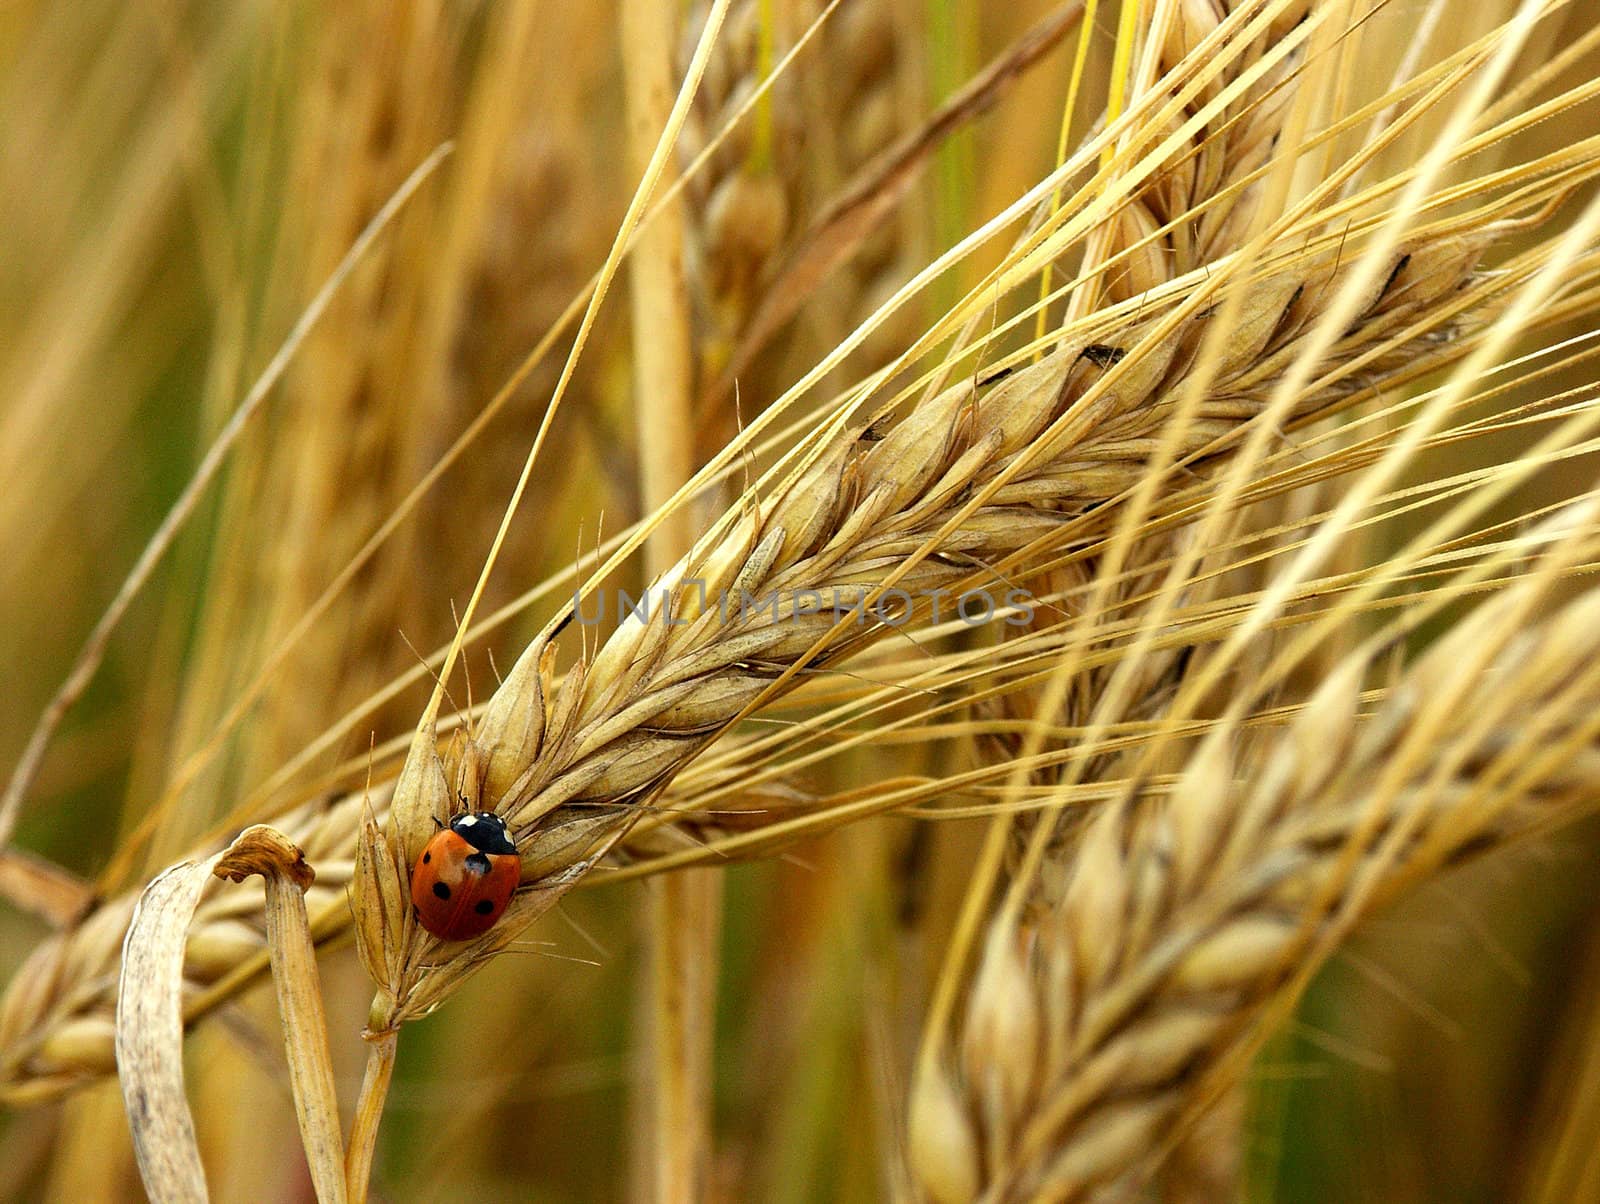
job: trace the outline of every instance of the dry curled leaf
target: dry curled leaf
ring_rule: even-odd
[[[141,895],[124,942],[116,1018],[116,1055],[120,1083],[141,1177],[151,1198],[166,1204],[202,1202],[209,1198],[184,1083],[182,994],[184,953],[190,921],[217,858],[201,862],[183,862],[159,875]]]

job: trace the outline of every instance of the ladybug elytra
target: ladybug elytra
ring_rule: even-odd
[[[504,912],[522,876],[520,859],[502,818],[491,812],[475,812],[458,816],[428,842],[412,870],[412,900],[422,927],[441,939],[451,941],[467,940],[489,930]]]

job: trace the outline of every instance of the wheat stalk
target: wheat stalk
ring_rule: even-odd
[[[433,740],[418,738],[398,783],[390,837],[381,841],[373,824],[358,856],[357,935],[368,968],[389,992],[382,1023],[397,1024],[436,1005],[472,967],[512,939],[620,837],[633,816],[613,812],[580,850],[570,847],[566,807],[647,800],[732,721],[778,685],[882,633],[885,625],[837,621],[831,606],[880,606],[887,589],[929,595],[977,580],[1033,544],[1058,535],[1074,514],[1116,495],[1142,472],[1149,438],[1163,423],[1207,325],[1203,315],[1186,322],[1153,320],[1075,340],[989,390],[957,385],[890,426],[840,420],[809,446],[800,465],[730,514],[651,590],[674,622],[631,620],[551,689],[552,634],[531,644],[489,704],[481,730],[441,761]],[[1459,304],[1486,239],[1454,236],[1416,244],[1397,254],[1357,325],[1337,341],[1318,381],[1300,400],[1293,417],[1317,414],[1392,374],[1452,358],[1454,337],[1443,303]],[[523,850],[527,890],[495,931],[452,951],[424,938],[400,903],[411,864],[430,832],[463,800],[504,814]],[[1185,455],[1203,452],[1256,414],[1317,318],[1317,301],[1345,271],[1328,256],[1251,282],[1212,391],[1186,432]],[[729,616],[715,599],[771,598],[766,609]],[[551,875],[552,832],[558,832],[568,867]],[[827,612],[807,601],[818,594],[829,599]],[[1359,378],[1339,371],[1359,364]]]
[[[709,1175],[715,990],[721,898],[721,875],[701,871],[649,883],[645,917],[646,973],[639,1000],[644,1023],[636,1041],[633,1109],[640,1117],[633,1148],[633,1194],[642,1199],[685,1201],[703,1197]],[[656,514],[693,473],[701,457],[695,445],[693,413],[696,347],[692,332],[690,283],[704,278],[705,258],[695,273],[685,266],[686,233],[707,228],[673,207],[641,239],[630,264],[635,420],[641,439],[638,479],[643,511]],[[631,150],[636,170],[647,171],[659,128],[669,124],[676,86],[669,52],[677,15],[665,7],[641,6],[627,10],[622,31]],[[687,511],[679,509],[651,530],[644,549],[646,571],[654,576],[682,555],[693,539]],[[718,50],[737,37],[741,15],[747,28],[755,9],[748,5],[724,31]],[[742,239],[720,246],[710,262],[733,262]],[[724,215],[748,208],[751,197],[723,206]],[[715,80],[720,55],[710,57],[706,74]]]

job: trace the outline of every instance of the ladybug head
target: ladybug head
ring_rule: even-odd
[[[452,820],[449,826],[451,830],[468,842],[477,851],[493,855],[515,855],[517,851],[503,820],[493,812],[476,812],[462,815]]]

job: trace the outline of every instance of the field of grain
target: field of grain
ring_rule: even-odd
[[[0,16],[0,960],[0,1200],[1243,1202],[1600,1201],[1600,819],[1600,5],[1591,0],[465,0],[455,3],[12,0]],[[440,873],[432,855],[466,813],[505,823],[518,885],[480,934],[446,940],[429,899],[490,888]]]

